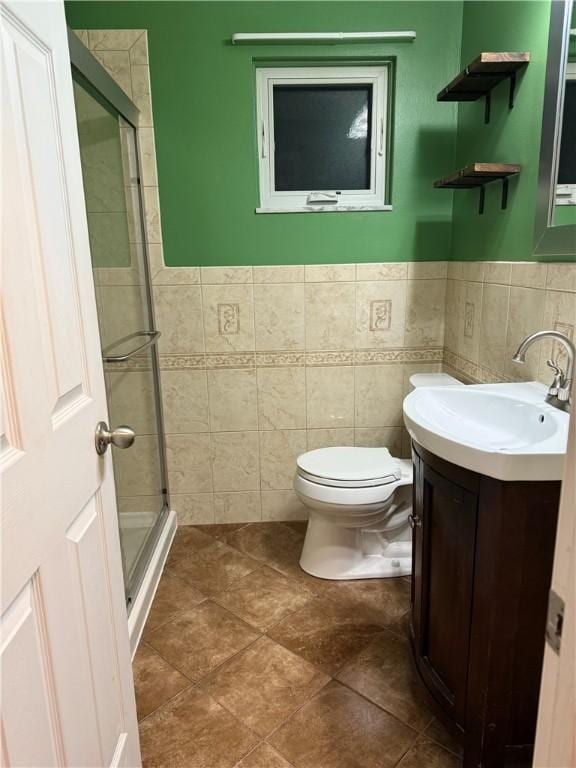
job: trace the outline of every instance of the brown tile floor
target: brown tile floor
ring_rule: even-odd
[[[134,672],[144,768],[416,768],[460,768],[459,749],[429,710],[422,690],[411,670],[406,632],[410,585],[406,578],[333,583],[314,579],[297,566],[305,528],[299,523],[262,523],[243,525],[190,526],[179,528],[134,663]]]

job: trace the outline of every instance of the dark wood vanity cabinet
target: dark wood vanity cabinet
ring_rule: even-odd
[[[518,768],[531,765],[544,645],[544,636],[561,482],[503,482],[454,466],[413,443],[414,477],[412,608],[411,635],[413,657],[419,675],[434,700],[438,714],[464,747],[464,768]]]

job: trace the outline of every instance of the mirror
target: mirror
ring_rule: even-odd
[[[556,184],[556,194],[554,204],[552,225],[576,224],[576,7],[573,3],[570,25],[568,48],[566,55],[564,82],[564,99],[562,115],[560,126],[558,164]]]
[[[576,7],[571,0],[552,0],[551,9],[540,160],[535,239],[535,254],[576,257]]]

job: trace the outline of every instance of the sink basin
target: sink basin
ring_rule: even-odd
[[[417,443],[441,458],[481,474],[507,481],[532,480],[561,480],[567,444],[569,415],[545,403],[547,387],[536,382],[480,385],[461,387],[441,387],[417,388],[404,399],[404,419],[409,432]]]

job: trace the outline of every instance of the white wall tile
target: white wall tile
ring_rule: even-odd
[[[215,492],[260,490],[260,476],[259,443],[258,432],[242,432],[212,433],[211,438],[212,465],[214,488]]]
[[[176,435],[166,434],[167,460],[171,493],[186,494],[202,492],[209,492],[213,490],[212,477],[210,462],[210,435],[206,433],[198,433],[196,434]]]
[[[171,507],[176,511],[177,517],[178,525],[189,525],[212,524],[216,522],[214,514],[214,495],[210,493],[178,494],[172,493],[170,498],[171,500]]]
[[[162,335],[158,343],[159,351],[164,354],[188,354],[204,352],[204,340],[202,322],[202,303],[200,286],[168,286],[156,285],[154,289],[154,295],[157,327]]]
[[[420,280],[409,281],[407,285],[407,296],[406,319],[404,343],[410,347],[435,347],[442,346],[444,342],[444,331],[446,296],[446,280],[440,279]]]
[[[537,288],[544,288],[546,284],[547,264],[543,263],[529,262],[519,262],[511,264],[511,284],[518,287]]]
[[[299,284],[254,285],[255,336],[256,340],[256,349],[261,351],[304,349],[305,345],[305,329],[304,284]]]
[[[304,282],[304,277],[305,271],[304,266],[281,265],[283,266],[253,266],[253,278],[254,284],[285,283],[299,283]]]
[[[261,482],[261,490],[287,490],[292,489],[297,457],[307,450],[306,430],[277,430],[260,432]]]
[[[355,385],[356,391],[355,422],[356,428],[365,427],[398,426],[402,425],[403,369],[401,365],[376,365],[372,366],[356,366],[355,371]]]
[[[479,363],[495,372],[502,372],[506,370],[507,343],[506,339],[507,335],[508,316],[510,296],[510,287],[506,285],[492,284],[486,284],[483,289],[479,346]]]
[[[505,359],[506,372],[513,378],[524,380],[532,380],[538,377],[540,355],[542,351],[540,345],[535,345],[526,353],[526,361],[524,365],[514,362],[512,358],[518,347],[525,337],[534,332],[542,329],[544,313],[545,292],[534,289],[511,286],[507,334],[507,347]]]
[[[446,278],[448,273],[448,261],[431,261],[429,262],[412,262],[408,263],[408,279],[437,279]]]
[[[210,370],[207,373],[210,414],[210,425],[212,432],[248,431],[258,429],[256,382],[256,370],[236,370]]]
[[[354,428],[338,428],[334,429],[324,428],[307,429],[307,450],[314,450],[320,448],[344,446],[354,446]]]
[[[252,266],[243,266],[235,267],[231,266],[229,267],[201,267],[201,280],[203,284],[245,284],[252,283]]]
[[[284,368],[262,368],[257,370],[259,429],[263,430],[278,429],[301,429],[306,427],[306,392],[305,369],[301,367],[286,367]]]
[[[185,434],[199,432],[206,432],[210,431],[208,400],[207,377],[205,370],[161,370],[161,377],[165,429],[168,434]]]
[[[259,491],[245,491],[243,492],[222,492],[214,494],[214,523],[259,522],[262,517],[261,497]]]
[[[272,491],[262,491],[262,519],[270,521],[308,520],[308,510],[300,501],[294,491],[290,490],[276,490]]]
[[[547,287],[554,290],[576,292],[576,263],[557,263],[547,265]]]
[[[354,345],[355,321],[355,283],[344,282],[340,283],[307,284],[305,293],[306,305],[306,348],[310,350],[330,350],[353,349]]]
[[[359,281],[369,281],[402,280],[407,278],[408,274],[408,264],[400,262],[391,262],[389,263],[360,263],[356,265],[356,279]]]
[[[356,278],[356,264],[330,264],[326,265],[305,265],[305,282],[339,282],[354,281]]]
[[[337,428],[354,426],[354,367],[321,367],[315,368],[309,367],[306,372],[307,420],[307,428]]]

